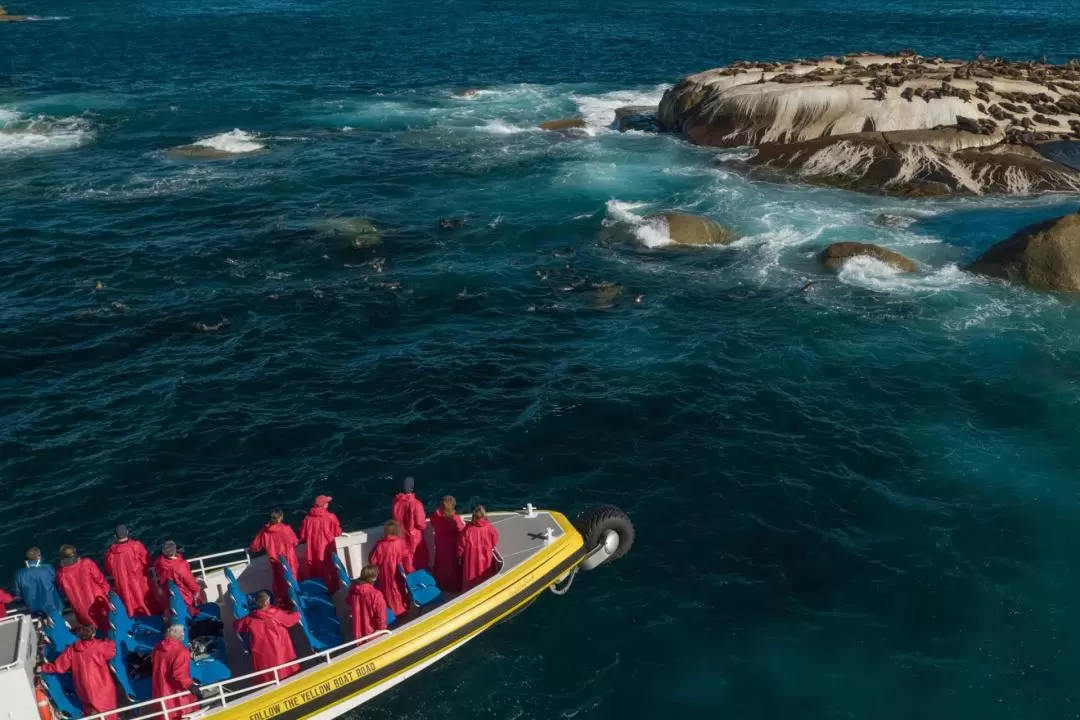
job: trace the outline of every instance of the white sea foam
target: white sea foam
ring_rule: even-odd
[[[658,106],[664,91],[670,86],[662,85],[649,90],[624,90],[611,92],[598,95],[585,95],[573,94],[569,97],[578,107],[580,113],[586,121],[588,128],[592,129],[609,128],[615,120],[615,109],[626,106]]]
[[[509,135],[532,132],[538,132],[539,128],[527,127],[523,127],[499,120],[492,120],[481,126],[476,127],[478,131],[497,135]]]
[[[29,153],[72,149],[83,145],[94,136],[85,119],[72,117],[56,118],[45,116],[37,116],[30,118],[19,112],[8,109],[0,109],[0,155],[17,155]]]
[[[882,293],[895,294],[923,294],[949,291],[978,282],[978,278],[951,264],[927,273],[918,272],[904,273],[890,265],[875,258],[864,256],[857,256],[846,261],[838,273],[838,279],[843,283]]]
[[[654,248],[662,247],[674,244],[670,234],[670,229],[667,221],[661,218],[655,218],[646,221],[634,227],[633,231],[635,236],[645,247]]]
[[[212,148],[221,152],[239,154],[255,152],[262,149],[266,146],[258,141],[258,136],[239,129],[234,129],[232,131],[201,139],[192,144],[196,146]]]
[[[643,208],[648,207],[648,203],[633,203],[621,201],[613,198],[606,202],[606,213],[609,219],[618,222],[633,224],[638,224],[644,221],[644,216],[638,214],[633,211]]]

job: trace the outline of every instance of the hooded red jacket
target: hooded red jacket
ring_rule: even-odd
[[[188,609],[194,615],[198,613],[198,605],[202,589],[193,574],[188,563],[178,552],[174,557],[170,558],[162,554],[154,561],[154,572],[163,591],[167,593],[169,580],[176,583]]]
[[[396,494],[392,506],[392,518],[399,524],[410,551],[409,561],[405,566],[406,572],[429,568],[429,555],[424,533],[427,522],[425,510],[420,500],[412,493],[403,493]]]
[[[370,583],[357,583],[351,585],[348,596],[348,603],[351,610],[354,640],[370,635],[377,631],[387,629],[387,603],[381,592]]]
[[[125,541],[114,542],[106,553],[104,561],[106,570],[112,577],[118,594],[131,617],[148,616],[155,614],[152,609],[157,607],[156,596],[151,595],[151,589],[148,577],[149,555],[145,546],[138,540],[130,539]]]
[[[301,525],[299,539],[305,543],[305,558],[306,562],[304,578],[316,578],[325,580],[331,593],[336,591],[339,584],[331,556],[336,551],[335,539],[342,534],[342,527],[336,515],[324,507],[314,507],[308,512]]]
[[[110,588],[96,563],[88,558],[78,558],[73,564],[65,566],[61,565],[57,570],[57,584],[68,600],[80,624],[96,626],[100,630],[107,631],[110,627],[108,617],[109,606],[108,599]]]
[[[41,666],[41,673],[61,674],[71,671],[75,691],[80,701],[84,715],[92,715],[114,710],[118,707],[116,685],[108,665],[115,655],[115,643],[98,639],[77,641],[66,649],[53,663],[47,663]],[[105,720],[117,720],[117,714],[107,715]]]
[[[300,622],[299,612],[288,612],[273,606],[262,608],[256,608],[246,617],[234,623],[234,629],[241,633],[249,633],[252,665],[254,671],[275,667],[296,658],[296,653],[288,629]],[[301,671],[298,664],[278,670],[278,678],[284,679]],[[274,678],[273,673],[265,673],[258,677],[257,682],[271,682]]]
[[[467,591],[492,576],[495,570],[493,551],[497,545],[499,536],[497,531],[487,518],[471,520],[465,527],[458,541],[458,554],[462,560],[462,573],[463,591]]]
[[[194,683],[190,674],[191,653],[178,639],[166,637],[152,651],[152,697],[156,699],[188,691],[193,687]],[[167,710],[176,710],[159,717],[159,720],[179,720],[182,715],[193,714],[196,709],[195,704],[199,701],[191,692],[164,701]],[[154,710],[161,710],[160,706],[155,706]]]

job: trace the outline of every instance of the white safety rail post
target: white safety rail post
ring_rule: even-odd
[[[526,517],[531,519],[537,517],[537,514],[534,507],[531,502],[527,504],[525,509],[526,511]]]

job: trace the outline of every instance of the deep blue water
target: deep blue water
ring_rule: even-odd
[[[10,576],[26,546],[77,541],[97,555],[120,520],[150,543],[173,537],[197,553],[246,543],[272,505],[287,507],[294,522],[316,492],[330,491],[347,526],[381,523],[401,477],[413,473],[429,506],[442,494],[512,508],[530,501],[572,512],[607,501],[630,511],[639,529],[635,551],[619,564],[580,578],[567,598],[550,597],[354,715],[367,718],[651,718],[659,717],[1055,720],[1080,715],[1077,536],[1080,519],[1080,308],[1074,300],[985,284],[956,267],[1022,225],[1078,208],[1071,198],[910,202],[746,181],[675,138],[610,132],[614,107],[652,102],[681,75],[733,60],[909,48],[946,56],[1066,57],[1079,49],[1080,17],[1072,2],[707,2],[375,2],[12,0],[7,9],[46,19],[0,27],[0,574]],[[602,225],[672,207],[709,215],[745,236],[729,249],[684,253],[602,241]],[[865,263],[828,275],[813,256],[834,240],[879,241],[923,263],[906,278]],[[239,130],[223,139],[264,145],[262,152],[219,160],[177,160],[168,149]],[[382,229],[382,244],[364,249],[325,229],[327,218],[368,216]],[[589,132],[570,137],[532,130],[536,122],[583,113]],[[600,280],[622,284],[613,307],[590,286]],[[472,215],[459,231],[439,231],[438,218]],[[908,226],[879,227],[881,212],[909,217]],[[452,91],[473,85],[485,91],[466,101]]]

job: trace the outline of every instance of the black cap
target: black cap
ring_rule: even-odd
[[[115,527],[114,532],[116,538],[121,539],[126,539],[129,535],[128,530],[125,524],[120,524]]]
[[[409,493],[413,492],[415,483],[413,476],[409,476],[404,479],[403,488],[404,492]]]

